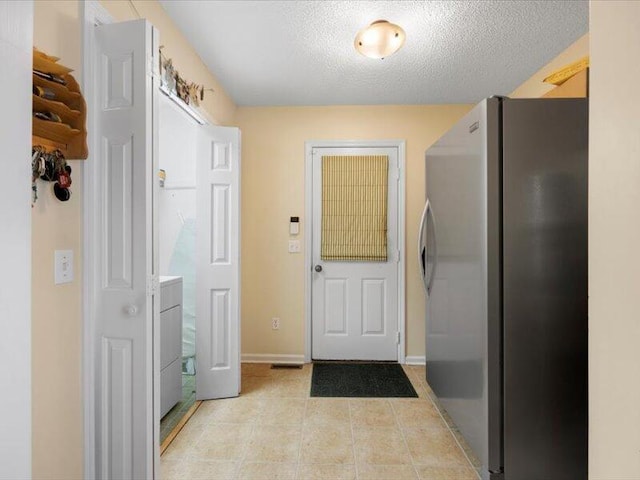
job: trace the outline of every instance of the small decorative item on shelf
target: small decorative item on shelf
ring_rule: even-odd
[[[200,102],[204,100],[204,86],[188,81],[181,77],[173,65],[172,59],[166,58],[162,52],[162,45],[160,48],[160,71],[161,85],[168,89],[172,93],[178,96],[186,104],[198,107]],[[208,90],[213,92],[213,89],[206,89]]]
[[[590,60],[588,55],[579,60],[568,65],[554,72],[550,75],[543,79],[543,82],[559,86],[575,75],[589,67]]]
[[[38,199],[37,180],[39,179],[50,182],[55,182],[53,188],[55,197],[62,201],[68,201],[72,195],[69,189],[72,183],[71,175],[72,169],[67,163],[64,155],[59,149],[49,153],[46,147],[37,145],[32,148],[32,208]]]
[[[167,87],[169,91],[174,92],[176,91],[176,73],[172,63],[172,59],[164,59],[161,52],[160,56],[161,60],[160,72],[162,72],[161,79],[162,83]]]
[[[49,152],[59,151],[66,157],[72,159],[85,159],[89,156],[86,140],[86,104],[75,79],[70,73],[72,70],[58,63],[59,59],[45,54],[34,48],[33,57],[33,96],[32,144],[37,145]]]

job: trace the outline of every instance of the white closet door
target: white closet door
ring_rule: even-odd
[[[196,389],[197,400],[238,396],[240,388],[240,165],[240,131],[235,127],[208,127],[201,128],[198,141],[197,218],[196,355],[197,362]]]
[[[152,70],[157,63],[155,52],[159,49],[157,32],[146,20],[96,26],[96,41],[98,52],[95,65],[99,111],[97,112],[98,134],[96,155],[102,168],[99,196],[102,200],[97,250],[100,258],[96,263],[96,362],[96,476],[102,479],[154,479],[154,450],[158,441],[154,424],[153,317],[158,315],[157,294],[157,277],[154,271],[154,192],[157,167],[154,144],[157,125],[153,120],[153,113],[157,111],[157,90]]]

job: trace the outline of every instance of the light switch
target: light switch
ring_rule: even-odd
[[[55,266],[54,268],[55,284],[63,284],[72,282],[74,278],[73,263],[73,250],[55,250]]]
[[[300,240],[289,240],[288,245],[288,252],[291,253],[300,253],[301,249],[300,242]]]

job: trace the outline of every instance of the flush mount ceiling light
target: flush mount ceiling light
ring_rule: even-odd
[[[358,32],[354,41],[354,45],[357,51],[363,55],[372,58],[382,59],[393,54],[401,48],[405,40],[405,33],[402,28],[385,20],[377,20],[367,27]]]

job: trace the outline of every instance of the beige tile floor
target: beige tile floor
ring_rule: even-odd
[[[405,399],[333,398],[309,398],[312,365],[306,365],[300,370],[274,370],[264,364],[242,364],[242,395],[238,398],[204,402],[161,458],[161,480],[198,479],[277,480],[474,480],[478,478],[469,459],[438,411],[424,377],[424,367],[404,366],[405,370],[420,398]]]

